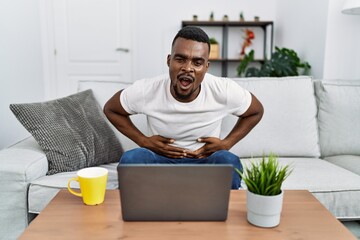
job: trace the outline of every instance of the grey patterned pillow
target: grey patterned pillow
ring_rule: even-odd
[[[60,172],[74,171],[86,167],[94,166],[114,162],[118,162],[123,152],[121,145],[115,134],[106,121],[104,115],[91,90],[87,90],[70,96],[50,101],[39,103],[17,104],[10,104],[10,109],[21,123],[33,136],[45,152],[49,163],[48,176]]]

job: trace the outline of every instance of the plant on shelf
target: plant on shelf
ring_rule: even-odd
[[[209,19],[209,21],[214,21],[214,14],[213,10],[210,14]]]
[[[245,21],[245,20],[243,12],[240,12],[239,19],[241,21]]]
[[[246,29],[242,31],[246,34],[243,37],[244,40],[242,46],[240,54],[241,58],[245,55],[245,52],[246,48],[252,45],[252,40],[254,40],[255,36],[254,32],[250,29]]]
[[[210,38],[209,40],[210,44],[210,50],[209,59],[218,59],[219,57],[219,51],[220,53],[219,45],[218,41],[214,38]]]
[[[264,61],[260,68],[252,67],[248,67],[250,62],[254,61],[254,50],[252,50],[247,54],[244,57],[241,61],[237,69],[238,76],[253,77],[279,77],[290,76],[307,75],[311,67],[308,62],[302,62],[295,51],[291,49],[285,48],[281,48],[275,47],[275,52],[272,54],[270,59]],[[301,73],[299,69],[303,69]]]
[[[280,218],[282,207],[283,197],[282,184],[292,171],[288,165],[280,166],[276,155],[271,153],[266,161],[265,155],[259,162],[251,162],[249,168],[245,167],[243,172],[238,169],[235,169],[245,183],[247,190],[247,219],[251,224],[262,227],[272,227],[277,226],[280,222]]]
[[[214,38],[209,38],[210,45],[211,44],[218,44],[218,41]]]

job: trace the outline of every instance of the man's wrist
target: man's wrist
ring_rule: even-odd
[[[135,143],[141,147],[146,148],[148,146],[147,142],[147,138],[149,137],[143,136],[139,137],[138,137],[136,142]]]
[[[223,148],[226,148],[223,150],[230,150],[236,142],[234,143],[230,140],[225,138],[225,139],[222,140],[222,144]]]

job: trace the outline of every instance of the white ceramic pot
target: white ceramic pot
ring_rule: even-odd
[[[280,217],[282,208],[283,198],[283,190],[279,195],[273,196],[268,196],[258,195],[251,192],[247,190],[247,220],[252,224],[261,227],[266,227],[268,228],[277,226],[280,222]]]

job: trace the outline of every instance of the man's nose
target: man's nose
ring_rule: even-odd
[[[186,61],[183,66],[183,70],[187,72],[193,72],[194,70],[193,65],[192,67],[192,62],[190,61]]]

